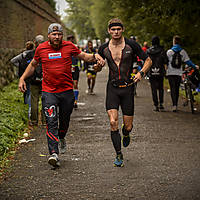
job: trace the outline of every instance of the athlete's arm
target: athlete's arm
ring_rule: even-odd
[[[150,57],[148,57],[145,61],[145,62],[141,70],[140,69],[140,73],[139,71],[135,76],[133,80],[136,82],[141,80],[143,76],[140,74],[144,73],[145,75],[151,66],[152,65],[152,61]]]
[[[188,66],[190,66],[195,69],[199,69],[199,66],[194,64],[191,60],[189,60],[185,62]]]
[[[31,62],[26,69],[22,76],[20,77],[18,87],[21,92],[25,92],[27,88],[26,89],[26,85],[25,80],[32,75],[33,75],[34,72],[36,67],[38,66],[38,62],[33,58]]]
[[[102,66],[106,65],[105,64],[105,62],[103,58],[98,54],[91,54],[83,52],[82,52],[76,56],[79,57],[77,58],[84,60],[86,62],[96,62],[96,61]]]

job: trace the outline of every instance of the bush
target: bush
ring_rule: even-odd
[[[22,130],[27,126],[28,116],[28,105],[23,104],[23,95],[22,93],[18,91],[18,81],[16,80],[9,85],[3,88],[0,92],[0,165],[10,151],[14,148],[16,143],[22,134]]]

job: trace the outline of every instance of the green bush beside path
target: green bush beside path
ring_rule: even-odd
[[[17,142],[22,135],[23,137],[23,130],[27,127],[28,115],[28,105],[23,104],[23,95],[22,93],[18,91],[18,81],[16,80],[9,85],[0,90],[0,166],[1,170],[2,168],[5,164],[6,158],[14,152]]]

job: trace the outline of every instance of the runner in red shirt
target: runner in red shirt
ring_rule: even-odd
[[[63,30],[61,25],[56,23],[52,23],[48,28],[48,41],[40,44],[36,50],[35,55],[33,59],[20,79],[19,84],[19,89],[22,93],[26,91],[26,86],[25,79],[26,79],[33,74],[35,69],[38,66],[39,60],[42,64],[43,75],[42,88],[42,106],[45,114],[47,126],[47,137],[48,145],[50,156],[47,162],[54,167],[58,167],[60,165],[58,157],[59,152],[58,143],[60,147],[60,153],[64,153],[66,150],[66,144],[65,137],[69,126],[70,116],[72,112],[74,103],[73,83],[72,76],[71,68],[72,62],[72,55],[87,62],[93,62],[97,61],[97,64],[103,66],[105,63],[101,56],[97,54],[93,55],[82,52],[70,41],[63,41]],[[58,117],[58,109],[59,111],[59,120]]]

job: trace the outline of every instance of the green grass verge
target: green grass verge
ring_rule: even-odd
[[[23,95],[22,93],[18,91],[18,81],[16,80],[9,85],[0,90],[0,173],[5,166],[10,161],[7,158],[14,154],[17,146],[18,141],[23,135],[23,130],[27,127],[28,117],[28,105],[23,104]]]

